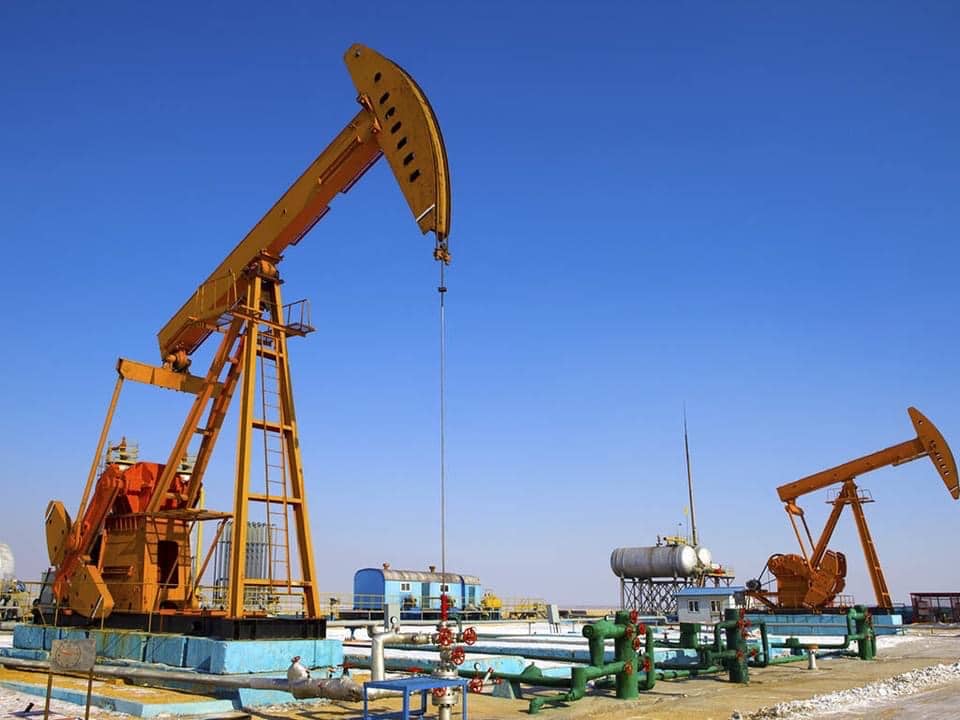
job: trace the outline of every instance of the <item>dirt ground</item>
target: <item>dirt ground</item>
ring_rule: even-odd
[[[634,701],[618,701],[611,691],[592,694],[575,703],[545,706],[541,713],[548,720],[667,720],[729,720],[734,710],[746,715],[760,708],[788,700],[803,699],[847,688],[858,687],[908,671],[933,665],[955,663],[960,657],[960,633],[954,630],[937,634],[915,632],[903,638],[894,638],[892,647],[881,648],[877,661],[863,662],[853,659],[820,659],[818,671],[808,671],[804,662],[761,669],[751,669],[751,683],[747,686],[728,683],[724,676],[680,681],[658,682],[655,688]],[[959,717],[960,681],[926,689],[916,695],[877,703],[875,707],[850,709],[837,708],[830,715],[831,720],[906,718],[954,718]],[[265,720],[344,720],[361,716],[362,708],[355,704],[313,704],[270,708],[252,712],[253,717]],[[527,717],[529,692],[522,701],[493,698],[488,691],[485,695],[468,695],[468,717],[473,720]],[[23,709],[19,699],[8,698],[0,704],[0,717],[15,717],[21,714],[9,711]],[[400,709],[399,700],[389,699],[371,703],[371,710],[384,711]],[[71,716],[68,704],[58,704],[56,709],[64,716]],[[553,697],[558,690],[542,690],[534,694]],[[124,717],[95,711],[95,716]],[[432,707],[427,717],[437,717]],[[457,707],[454,719],[461,717]]]
[[[953,663],[960,659],[960,635],[953,631],[946,635],[916,634],[902,638],[902,642],[882,651],[876,662],[864,662],[854,659],[821,659],[817,671],[808,671],[804,662],[751,670],[751,683],[747,686],[729,683],[723,676],[718,677],[657,683],[655,688],[634,701],[617,701],[612,692],[590,695],[575,703],[545,706],[540,714],[547,720],[728,720],[735,710],[743,714],[787,700],[803,699],[845,688],[857,687],[907,671],[932,665]],[[960,683],[952,683],[879,707],[844,715],[831,714],[831,719],[842,720],[871,717],[875,720],[906,717],[902,712],[907,705],[916,713],[911,718],[958,718]],[[505,700],[485,694],[468,696],[468,715],[471,720],[495,720],[527,716],[528,700]],[[342,720],[359,715],[355,706],[330,705],[303,710],[284,710],[276,712],[258,712],[253,715],[268,720],[300,717],[304,720]],[[383,700],[371,704],[371,709],[384,710],[400,708],[397,700]],[[554,696],[557,690],[546,690],[536,695]],[[453,718],[460,718],[459,707]],[[936,715],[941,710],[950,714]]]

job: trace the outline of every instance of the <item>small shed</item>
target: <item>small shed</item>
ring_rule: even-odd
[[[354,577],[354,609],[367,610],[378,610],[388,603],[399,604],[404,612],[440,611],[440,595],[446,593],[451,608],[462,609],[475,606],[482,594],[482,587],[478,577],[452,573],[440,574],[432,565],[428,571],[392,569],[387,563],[380,568],[364,568],[357,571]]]
[[[913,622],[932,622],[955,623],[960,622],[960,592],[924,592],[920,593],[911,593],[911,598],[913,609]]]
[[[740,586],[722,586],[720,587],[687,587],[680,590],[675,595],[678,607],[678,621],[684,623],[713,624],[722,621],[725,610],[729,608],[738,608],[744,606],[744,588]]]

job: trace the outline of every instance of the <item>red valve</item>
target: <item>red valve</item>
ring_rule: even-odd
[[[757,648],[752,648],[750,652],[750,656],[753,657],[757,657],[759,653]]]
[[[638,635],[645,635],[646,633],[646,625],[641,623],[638,627]]]
[[[632,663],[628,661],[624,665],[623,671],[627,676],[632,675],[634,670],[633,667]]]
[[[638,636],[633,639],[632,646],[635,651],[639,651],[641,644],[640,637]]]
[[[742,639],[746,640],[749,636],[749,632],[745,629],[741,631],[741,635]]]
[[[436,698],[440,698],[444,697],[447,693],[447,688],[444,687],[432,688],[432,695]]]
[[[476,629],[472,627],[468,627],[463,631],[462,636],[463,641],[468,645],[473,645],[477,640],[477,634]]]
[[[454,634],[451,628],[447,627],[442,627],[438,632],[438,644],[443,647],[445,647],[453,644],[454,640]]]
[[[639,615],[638,610],[634,609],[630,611],[629,616],[630,622],[635,625],[638,621]]]
[[[740,650],[737,650],[736,655],[736,660],[739,662],[743,662],[744,657],[744,653]]]
[[[465,651],[462,647],[458,646],[453,649],[450,656],[451,662],[455,665],[460,665],[464,662],[465,658]]]
[[[634,625],[629,624],[625,627],[624,634],[625,639],[629,640],[634,634]]]
[[[482,677],[477,677],[472,679],[468,683],[468,687],[470,692],[477,693],[481,693],[483,689],[484,682]]]
[[[643,661],[642,667],[645,672],[649,672],[651,668],[651,661],[649,657],[645,657]]]

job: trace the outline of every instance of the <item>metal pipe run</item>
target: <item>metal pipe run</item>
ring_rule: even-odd
[[[399,626],[395,621],[389,628],[373,625],[367,626],[367,633],[371,640],[371,661],[370,665],[372,681],[381,681],[385,679],[384,647],[388,644],[398,644],[421,645],[434,644],[435,640],[432,634],[426,633],[401,633],[397,630]]]
[[[876,655],[876,637],[870,613],[865,606],[859,605],[848,610],[846,614],[847,632],[842,642],[838,643],[800,643],[797,639],[792,637],[783,642],[771,643],[772,648],[786,648],[796,652],[803,650],[809,651],[813,648],[821,650],[840,651],[848,650],[851,642],[857,642],[857,656],[863,660],[873,660]]]
[[[172,671],[99,665],[94,665],[93,674],[100,677],[113,677],[142,681],[187,683],[221,689],[237,689],[246,688],[289,692],[294,698],[301,699],[318,697],[334,700],[356,702],[363,701],[363,687],[347,677],[329,678],[312,678],[309,671],[299,661],[298,657],[293,659],[286,678],[267,678],[251,676],[239,677],[228,677],[182,671]],[[48,662],[2,657],[0,665],[15,668],[51,672]]]

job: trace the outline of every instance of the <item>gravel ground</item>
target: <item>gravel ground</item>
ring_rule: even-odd
[[[843,712],[869,709],[871,715],[876,714],[879,706],[892,700],[916,695],[937,686],[960,681],[960,662],[949,665],[940,664],[904,673],[859,687],[816,696],[806,700],[781,703],[744,715],[734,713],[730,720],[802,720],[806,718],[836,715]]]

